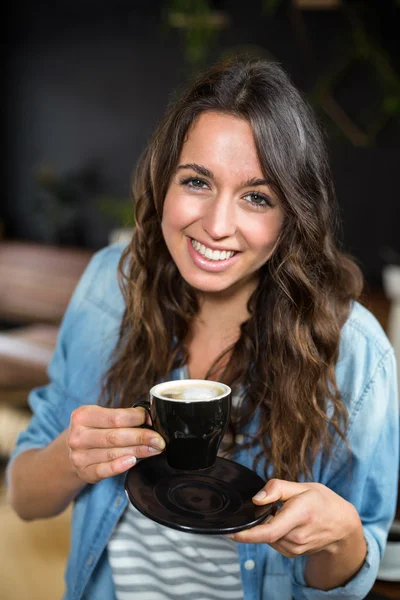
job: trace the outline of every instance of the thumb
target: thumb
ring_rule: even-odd
[[[292,482],[278,479],[271,479],[266,484],[253,498],[253,502],[262,505],[274,502],[284,502],[297,495],[301,494],[309,489],[306,484],[296,482]]]

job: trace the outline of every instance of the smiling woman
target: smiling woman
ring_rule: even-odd
[[[283,221],[283,211],[274,193],[268,186],[259,161],[252,130],[247,121],[224,113],[207,112],[200,115],[193,124],[183,145],[177,168],[171,179],[163,208],[162,229],[165,242],[176,265],[185,281],[199,291],[210,293],[230,291],[233,306],[235,294],[241,303],[241,290],[244,286],[250,295],[257,286],[259,269],[267,262],[277,242]]]
[[[374,582],[395,510],[398,474],[399,422],[394,353],[375,317],[357,302],[363,279],[353,260],[341,252],[334,237],[335,197],[322,135],[309,108],[282,68],[273,62],[238,58],[207,71],[170,107],[138,165],[133,188],[136,226],[129,246],[113,245],[96,254],[83,276],[67,312],[50,369],[50,384],[31,393],[33,420],[18,441],[9,468],[10,496],[16,511],[26,519],[53,516],[75,502],[71,550],[68,567],[66,599],[168,600],[192,596],[208,600],[266,598],[273,600],[364,599]],[[232,389],[233,405],[229,431],[223,445],[230,458],[253,471],[266,482],[248,503],[264,514],[264,504],[278,503],[279,509],[271,519],[235,534],[233,538],[176,531],[128,506],[122,474],[133,467],[140,474],[163,462],[164,439],[146,426],[143,408],[133,408],[157,382],[171,379],[207,379],[225,383]],[[157,503],[158,483],[168,492],[175,484],[162,468],[150,500]],[[199,497],[195,491],[189,514],[198,521],[207,520],[207,511],[193,508]],[[183,472],[195,482],[191,490],[204,489],[202,474]],[[226,489],[230,489],[229,469],[222,469]]]

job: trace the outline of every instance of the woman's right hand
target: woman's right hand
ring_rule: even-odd
[[[146,422],[146,411],[142,408],[106,408],[95,405],[83,405],[72,412],[67,439],[70,460],[80,478],[87,483],[95,483],[103,479],[122,473],[130,468],[136,463],[136,459],[152,456],[161,452],[165,447],[165,443],[162,437],[152,429],[139,427]]]

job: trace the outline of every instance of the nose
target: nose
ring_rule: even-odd
[[[205,209],[202,220],[202,224],[203,228],[210,237],[216,240],[229,237],[235,234],[236,228],[235,207],[234,207],[230,197],[221,195],[217,198],[214,198],[210,204]]]

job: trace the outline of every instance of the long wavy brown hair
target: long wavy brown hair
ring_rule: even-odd
[[[258,286],[248,301],[249,318],[241,326],[239,339],[218,358],[206,376],[210,379],[223,365],[223,374],[218,378],[235,389],[246,391],[239,416],[232,425],[235,433],[241,432],[256,413],[259,420],[258,433],[246,442],[255,454],[255,460],[265,459],[265,473],[292,480],[309,475],[318,451],[331,452],[335,433],[346,442],[346,410],[335,380],[341,328],[347,317],[351,301],[359,297],[362,287],[362,277],[356,263],[339,251],[334,239],[337,231],[336,204],[323,136],[311,110],[280,65],[269,61],[238,58],[217,65],[202,75],[171,105],[139,162],[134,179],[135,226],[131,242],[123,253],[119,267],[120,283],[126,306],[111,366],[105,376],[102,399],[109,406],[130,406],[136,398],[146,397],[151,386],[168,377],[172,369],[185,364],[188,358],[186,342],[190,334],[192,321],[199,309],[199,294],[182,278],[166,247],[161,228],[164,198],[178,162],[182,146],[190,128],[203,111],[216,111],[245,119],[252,128],[261,167],[279,198],[284,211],[284,223],[276,250],[261,270]]]

